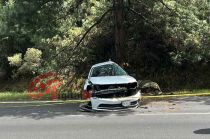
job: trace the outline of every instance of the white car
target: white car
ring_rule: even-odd
[[[135,79],[127,74],[119,65],[111,61],[106,62],[93,65],[89,73],[88,78],[85,82],[84,89],[83,98],[86,99],[90,100],[88,107],[92,109],[93,110],[111,110],[127,108],[138,107],[141,95],[140,90],[137,89],[138,84],[137,83],[136,79]]]

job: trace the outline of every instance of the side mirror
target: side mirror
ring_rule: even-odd
[[[88,84],[92,85],[92,82],[89,80],[88,79]]]

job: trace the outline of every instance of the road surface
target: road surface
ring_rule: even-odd
[[[165,101],[148,102],[137,109],[125,111],[111,112],[105,112],[87,113],[78,111],[78,104],[59,104],[39,106],[15,105],[0,104],[0,139],[14,139],[18,138],[23,139],[75,139],[110,139],[108,138],[121,139],[135,138],[142,139],[210,139],[210,97],[188,97],[186,98],[181,98]]]

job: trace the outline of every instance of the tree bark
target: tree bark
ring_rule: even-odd
[[[125,17],[124,4],[124,0],[114,0],[114,10],[115,26],[115,46],[116,58],[116,62],[117,60],[118,64],[121,64],[126,61],[125,45],[126,41],[124,25]]]

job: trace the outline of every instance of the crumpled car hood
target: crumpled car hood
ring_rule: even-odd
[[[94,77],[90,77],[89,80],[94,84],[102,84],[100,85],[104,84],[102,85],[115,84],[126,84],[130,83],[137,82],[136,79],[133,78],[133,77],[126,75],[124,76],[108,76]]]

